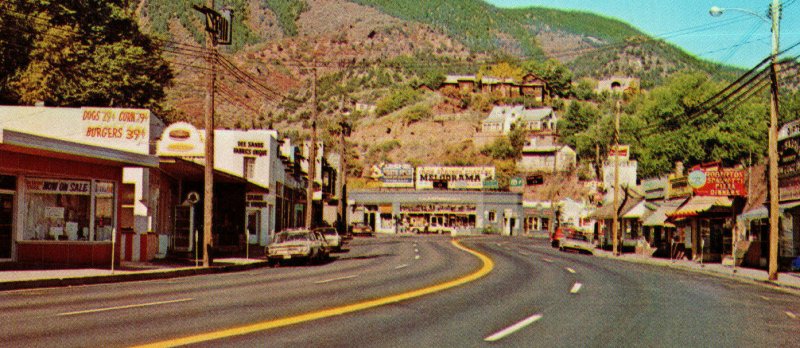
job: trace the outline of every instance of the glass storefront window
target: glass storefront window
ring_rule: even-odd
[[[114,186],[113,182],[105,182],[97,181],[95,184],[94,194],[95,194],[95,210],[94,222],[95,226],[94,231],[95,236],[94,240],[101,241],[110,241],[112,237],[114,221]]]
[[[26,187],[25,202],[26,200],[23,240],[54,240],[77,241],[111,240],[115,214],[114,209],[114,182],[97,182],[93,184],[88,180],[70,180],[29,178],[25,180]],[[95,204],[92,208],[93,191]]]

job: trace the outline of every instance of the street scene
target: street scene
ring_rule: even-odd
[[[498,346],[523,347],[660,347],[797,346],[800,335],[800,28],[800,3],[795,0],[642,2],[635,5],[571,0],[468,0],[416,1],[332,0],[50,1],[10,0],[0,2],[0,280],[1,342],[8,347],[99,346],[463,347]]]

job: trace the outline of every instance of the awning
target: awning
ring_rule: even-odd
[[[737,216],[737,221],[749,221],[763,219],[767,219],[769,216],[769,210],[767,205],[763,205],[756,208],[748,211],[744,213]],[[779,212],[782,213],[786,210],[794,208],[800,206],[800,201],[793,201],[779,204]]]
[[[686,201],[686,199],[678,199],[664,202],[643,222],[643,226],[652,227],[658,226],[665,227],[674,227],[674,225],[666,222],[667,218],[667,214],[672,213]]]
[[[649,214],[652,211],[645,205],[646,201],[641,201],[635,206],[626,213],[622,215],[622,218],[629,219],[637,219],[642,218]]]
[[[682,206],[675,211],[666,215],[671,218],[676,218],[696,216],[710,209],[715,206],[720,207],[731,207],[733,202],[728,196],[694,196]]]

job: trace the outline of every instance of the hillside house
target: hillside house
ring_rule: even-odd
[[[482,133],[507,134],[515,127],[522,127],[531,132],[555,132],[557,121],[556,115],[552,108],[548,107],[527,109],[520,105],[514,106],[495,106],[492,110],[489,115],[482,123]]]
[[[441,88],[454,87],[464,92],[480,93],[487,94],[496,93],[506,98],[529,97],[533,97],[536,101],[540,101],[544,100],[546,84],[542,79],[533,74],[527,74],[518,82],[511,78],[501,78],[489,76],[484,76],[479,78],[475,75],[447,75],[444,82],[442,83]]]
[[[538,135],[529,138],[522,150],[522,157],[517,163],[517,169],[521,172],[538,172],[543,173],[564,172],[572,170],[576,164],[576,152],[569,146],[558,143],[556,136],[542,136]]]

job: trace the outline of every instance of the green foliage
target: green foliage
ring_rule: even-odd
[[[396,89],[386,96],[377,101],[375,113],[379,116],[384,116],[390,113],[398,110],[418,100],[422,93],[409,87],[404,87],[402,88]]]
[[[550,96],[554,96],[565,97],[569,96],[571,90],[573,74],[570,69],[557,60],[553,59],[549,59],[543,62],[531,61],[526,61],[523,65],[523,70],[527,73],[532,73],[545,81],[547,85],[547,90]]]
[[[563,142],[568,145],[577,149],[578,138],[580,133],[586,132],[589,128],[600,120],[601,116],[601,111],[594,104],[577,101],[573,101],[569,105],[559,122],[557,127],[562,137]],[[595,151],[592,149],[592,153]]]
[[[14,50],[2,49],[2,61],[9,61],[19,65],[5,67],[2,90],[13,90],[14,94],[2,93],[14,103],[31,103],[40,100],[49,105],[62,106],[97,106],[144,107],[159,112],[165,95],[164,90],[171,82],[172,74],[157,45],[139,30],[136,20],[127,9],[127,1],[53,3],[20,1],[16,7],[14,2],[4,2],[0,4],[4,24],[10,25],[12,30],[18,30],[19,16],[29,16],[21,39],[5,36],[0,37],[0,47],[6,47],[7,43],[24,44]]]
[[[505,159],[511,159],[516,158],[519,153],[515,148],[511,141],[507,136],[502,136],[494,140],[491,144],[486,145],[481,151],[482,154],[498,160]]]
[[[404,112],[402,117],[405,124],[408,125],[422,120],[429,119],[433,116],[433,112],[430,106],[425,105],[421,104],[417,104],[409,108]]]
[[[296,21],[302,13],[308,9],[308,5],[305,0],[264,0],[272,11],[276,14],[279,23],[284,33],[289,36],[297,36],[297,30]]]

